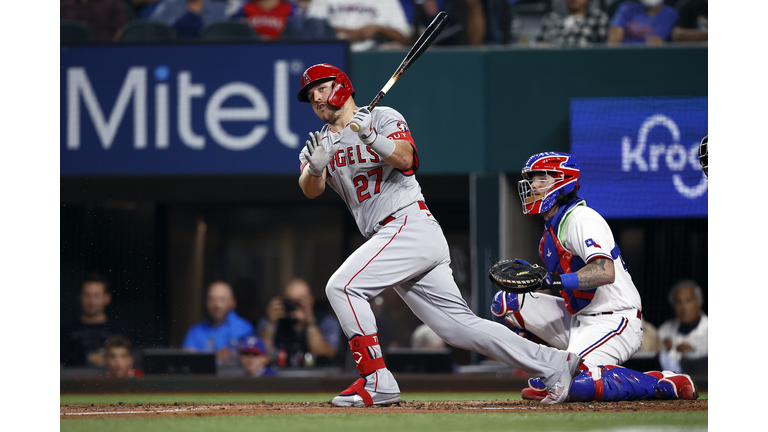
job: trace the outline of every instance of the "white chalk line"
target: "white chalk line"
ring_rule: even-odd
[[[111,411],[89,412],[67,413],[60,413],[60,415],[101,415],[124,414],[137,414],[156,413],[175,412],[179,412],[200,410],[204,410],[220,408],[223,406],[213,406],[211,407],[181,408],[165,410],[141,411]]]

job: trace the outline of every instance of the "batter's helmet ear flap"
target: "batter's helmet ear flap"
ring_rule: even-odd
[[[310,102],[307,93],[308,87],[317,83],[333,80],[333,87],[328,99],[328,104],[337,108],[343,106],[350,96],[354,97],[355,92],[351,82],[346,74],[338,68],[329,64],[317,64],[309,68],[302,74],[301,83],[301,88],[297,95],[297,100],[306,103]]]

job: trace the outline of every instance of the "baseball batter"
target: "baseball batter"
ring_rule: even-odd
[[[298,100],[311,103],[313,110],[326,124],[321,131],[312,133],[300,155],[301,171],[299,184],[306,197],[318,197],[328,184],[343,199],[356,221],[360,231],[368,240],[345,261],[327,283],[326,294],[347,337],[361,377],[331,401],[338,406],[388,405],[400,401],[398,384],[384,362],[377,334],[376,320],[368,302],[386,289],[393,288],[417,316],[449,344],[485,355],[541,378],[547,393],[542,403],[560,403],[567,397],[573,376],[577,374],[581,359],[572,353],[534,343],[511,334],[503,325],[477,317],[462,298],[452,276],[448,245],[438,222],[428,208],[415,175],[419,167],[418,153],[406,121],[400,113],[391,108],[379,107],[372,112],[355,106],[353,86],[345,73],[333,66],[321,63],[308,68],[302,76]],[[352,120],[360,126],[359,132],[353,132],[348,126]]]
[[[578,354],[584,361],[585,376],[580,375],[571,391],[572,395],[584,391],[580,379],[588,376],[593,393],[597,381],[597,400],[614,400],[619,397],[603,387],[602,375],[608,373],[613,379],[611,383],[627,380],[625,387],[637,387],[624,396],[629,399],[655,398],[659,379],[668,379],[680,386],[672,394],[690,385],[690,392],[686,393],[691,399],[696,388],[690,377],[678,378],[674,374],[651,376],[617,367],[633,356],[642,343],[641,299],[623,260],[610,228],[600,214],[587,206],[585,200],[578,197],[580,168],[575,156],[566,153],[546,152],[530,156],[522,170],[523,179],[517,184],[524,214],[541,214],[546,222],[538,253],[550,274],[544,279],[543,288],[553,295],[536,295],[522,301],[522,295],[498,291],[490,308],[497,319],[521,336]],[[536,400],[547,396],[541,380],[530,379],[529,388],[523,391],[523,398]],[[644,379],[647,386],[636,384]]]

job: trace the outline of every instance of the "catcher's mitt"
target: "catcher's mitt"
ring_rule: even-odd
[[[489,269],[488,274],[490,280],[501,290],[517,294],[522,294],[534,291],[542,287],[542,280],[549,274],[546,269],[535,264],[531,264],[519,259],[513,260],[505,260],[497,262]]]

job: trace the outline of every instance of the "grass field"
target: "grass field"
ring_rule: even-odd
[[[486,412],[482,413],[386,414],[291,414],[248,416],[234,416],[90,419],[84,418],[60,420],[60,432],[90,432],[118,432],[139,431],[144,432],[261,431],[300,432],[327,431],[403,432],[410,431],[426,432],[517,431],[523,432],[566,431],[708,431],[708,412],[632,412],[614,413],[598,412],[520,413]],[[60,405],[163,403],[230,403],[267,402],[327,402],[330,396],[326,394],[224,394],[124,394],[60,395]],[[402,393],[402,399],[414,401],[479,400],[520,400],[520,392],[499,393]],[[707,394],[701,394],[700,398],[707,398]]]

